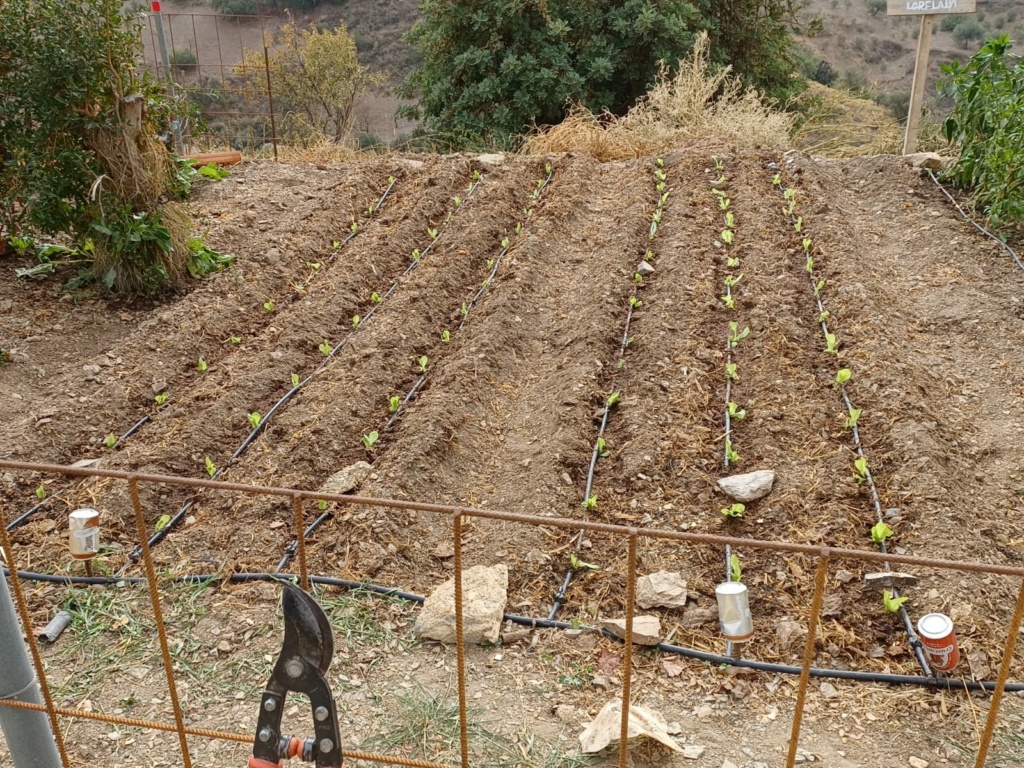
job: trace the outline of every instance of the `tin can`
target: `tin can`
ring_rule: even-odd
[[[71,556],[76,559],[91,559],[97,555],[99,547],[99,513],[96,509],[84,508],[72,511],[69,516],[69,546]]]
[[[716,595],[718,604],[720,628],[724,637],[731,642],[740,642],[748,640],[753,634],[753,626],[749,603],[749,594],[746,586],[740,582],[729,581],[719,584],[716,588]]]
[[[921,617],[918,622],[917,628],[926,658],[931,668],[938,671],[949,671],[955,668],[960,660],[960,654],[952,620],[946,615],[939,613],[932,613]]]

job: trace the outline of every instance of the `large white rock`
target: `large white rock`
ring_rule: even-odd
[[[654,607],[679,608],[685,607],[687,599],[687,582],[682,578],[680,573],[660,571],[638,578],[636,586],[636,603],[642,609],[648,609]]]
[[[372,468],[370,464],[364,461],[359,461],[334,474],[327,479],[319,490],[326,494],[344,494],[358,487],[372,472]]]
[[[940,170],[947,164],[948,160],[935,152],[919,152],[906,155],[903,158],[905,162],[915,168],[921,169]]]
[[[661,638],[661,627],[659,617],[648,615],[642,615],[633,617],[632,636],[632,642],[639,645],[650,646],[658,645]],[[621,619],[605,619],[600,621],[599,626],[620,639],[626,639],[626,625],[625,618]]]
[[[508,569],[504,563],[490,567],[476,566],[463,571],[463,619],[464,641],[471,643],[496,643],[499,639],[502,620],[507,601]],[[444,582],[428,596],[416,620],[413,631],[419,637],[449,643],[456,643],[454,585],[454,577]]]
[[[722,491],[734,499],[741,502],[750,502],[762,498],[771,492],[776,474],[770,470],[758,470],[753,472],[735,475],[718,480],[718,484]]]

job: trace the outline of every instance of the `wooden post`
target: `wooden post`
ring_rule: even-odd
[[[927,73],[932,34],[935,15],[921,15],[921,25],[915,65],[912,89],[903,150],[903,155],[907,155],[915,152],[917,145],[917,133],[922,110]]]

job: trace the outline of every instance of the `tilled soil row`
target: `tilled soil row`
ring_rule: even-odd
[[[407,268],[412,250],[429,242],[428,225],[438,226],[471,175],[468,162],[448,163],[441,166],[436,175],[425,176],[406,196],[400,195],[393,209],[378,213],[378,222],[347,246],[344,257],[313,284],[303,301],[293,303],[274,313],[274,324],[249,343],[243,343],[230,360],[211,368],[192,389],[175,395],[161,413],[157,423],[102,463],[107,467],[198,476],[204,474],[204,460],[208,455],[217,467],[224,465],[250,430],[247,413],[265,413],[292,386],[291,373],[307,374],[324,359],[318,347],[325,340],[338,339],[351,330],[351,316],[377,291],[381,293]],[[123,483],[91,480],[79,485],[75,503],[99,503],[116,511],[108,518],[108,535],[124,544],[135,540]],[[148,520],[153,526],[162,515],[173,515],[187,495],[180,489],[160,489],[144,485],[143,498]],[[35,524],[28,524],[20,535],[31,536],[36,527],[49,527],[45,515]],[[267,424],[272,436],[276,426]]]
[[[31,411],[5,423],[0,438],[14,456],[31,456],[34,460],[68,463],[107,452],[101,442],[107,434],[120,435],[143,416],[154,411],[154,395],[162,390],[177,391],[187,389],[203,378],[196,365],[201,356],[212,369],[243,351],[227,340],[232,335],[248,341],[276,321],[262,306],[270,299],[282,304],[295,294],[293,286],[305,272],[305,263],[323,261],[330,253],[331,238],[342,239],[351,223],[382,195],[388,184],[388,168],[356,163],[331,173],[303,169],[303,178],[293,177],[298,168],[285,173],[276,218],[256,220],[255,201],[244,193],[251,177],[259,175],[259,167],[247,167],[223,182],[197,187],[196,203],[200,210],[197,219],[210,225],[207,241],[214,249],[237,255],[237,264],[227,271],[210,277],[184,299],[167,308],[154,310],[110,350],[90,361],[85,369],[72,369],[47,381],[45,386],[62,394],[60,407],[47,414]],[[310,231],[306,221],[315,216],[318,230]],[[42,426],[36,426],[41,417],[53,419]]]

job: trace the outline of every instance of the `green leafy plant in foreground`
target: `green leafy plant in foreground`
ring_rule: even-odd
[[[736,582],[742,582],[742,571],[739,557],[735,554],[731,554],[730,559],[730,571],[731,581]]]
[[[597,495],[593,495],[585,499],[582,503],[582,507],[587,510],[597,510]]]
[[[877,544],[881,544],[894,535],[893,531],[884,521],[878,521],[872,528],[870,533],[872,541]]]
[[[893,597],[893,591],[887,589],[883,591],[883,602],[885,610],[890,613],[897,613],[900,609],[908,600],[907,596]]]
[[[746,417],[746,412],[744,409],[740,409],[737,403],[730,401],[727,405],[727,411],[731,419],[742,420]]]
[[[375,430],[361,437],[362,443],[367,450],[370,450],[379,438],[379,433]]]
[[[300,376],[296,373],[291,373],[290,380],[293,388],[298,387],[301,382]]]
[[[200,166],[197,171],[200,176],[214,180],[221,180],[230,176],[230,172],[215,162]]]
[[[247,414],[247,418],[248,422],[253,430],[257,429],[259,427],[262,418],[260,412],[254,412]]]
[[[736,348],[741,340],[746,339],[750,332],[749,327],[745,327],[741,332],[738,328],[738,323],[734,321],[729,323],[730,332],[729,343],[731,348]]]
[[[451,334],[449,330],[446,329],[441,332],[441,339],[442,343],[449,343],[451,340]]]
[[[325,340],[324,342],[320,344],[318,348],[321,353],[325,356],[329,356],[332,352],[333,348],[329,342]]]
[[[734,309],[735,305],[735,301],[734,297],[730,294],[725,294],[719,298],[728,309]]]
[[[164,404],[168,401],[169,397],[168,393],[164,392],[156,395],[154,399],[157,405],[160,406]]]
[[[615,406],[619,403],[621,394],[619,391],[615,391],[607,398],[606,405],[610,408]]]
[[[838,345],[839,343],[835,334],[829,333],[825,333],[826,347],[825,352],[829,354],[838,354]]]
[[[197,368],[201,373],[205,373],[208,369],[208,365],[204,358],[200,357],[198,361]]]
[[[738,380],[738,372],[736,363],[727,363],[725,366],[725,372],[726,378],[733,380]]]
[[[211,478],[217,473],[217,469],[214,463],[208,455],[204,459],[204,466],[207,473]]]
[[[428,369],[429,358],[425,355],[418,358],[418,368],[421,372],[425,374]]]
[[[866,459],[861,456],[854,461],[854,466],[855,478],[859,484],[866,481],[868,476],[868,469]]]
[[[356,314],[352,318],[351,323],[354,330],[359,327],[361,320],[360,315]]]
[[[575,553],[570,553],[570,565],[573,570],[599,570],[600,566],[592,563],[586,562],[578,558]]]
[[[159,517],[155,525],[155,530],[157,533],[171,523],[172,517],[168,514],[164,514]]]
[[[114,448],[117,443],[117,436],[111,433],[106,436],[104,440],[104,444],[106,447],[111,449]]]
[[[398,395],[389,397],[389,413],[396,413],[401,405],[401,399]]]
[[[47,493],[45,486],[41,483],[35,490],[35,495],[37,499],[41,501],[46,499]]]
[[[852,376],[852,371],[847,368],[843,368],[838,371],[833,385],[838,388],[843,386],[848,382],[849,382]]]
[[[263,308],[269,313],[273,312],[275,308],[275,302],[272,300],[268,300],[263,304]]]
[[[725,442],[726,457],[730,465],[740,463],[742,459],[740,455],[734,450],[731,440],[727,439]]]
[[[599,457],[604,458],[608,457],[610,455],[610,451],[606,447],[606,440],[602,437],[598,437],[596,443],[596,448]]]
[[[740,503],[734,503],[729,506],[721,508],[721,514],[726,517],[731,518],[742,518],[746,509],[744,504]]]
[[[848,415],[845,421],[845,428],[851,429],[856,426],[862,413],[862,409],[850,408]]]

